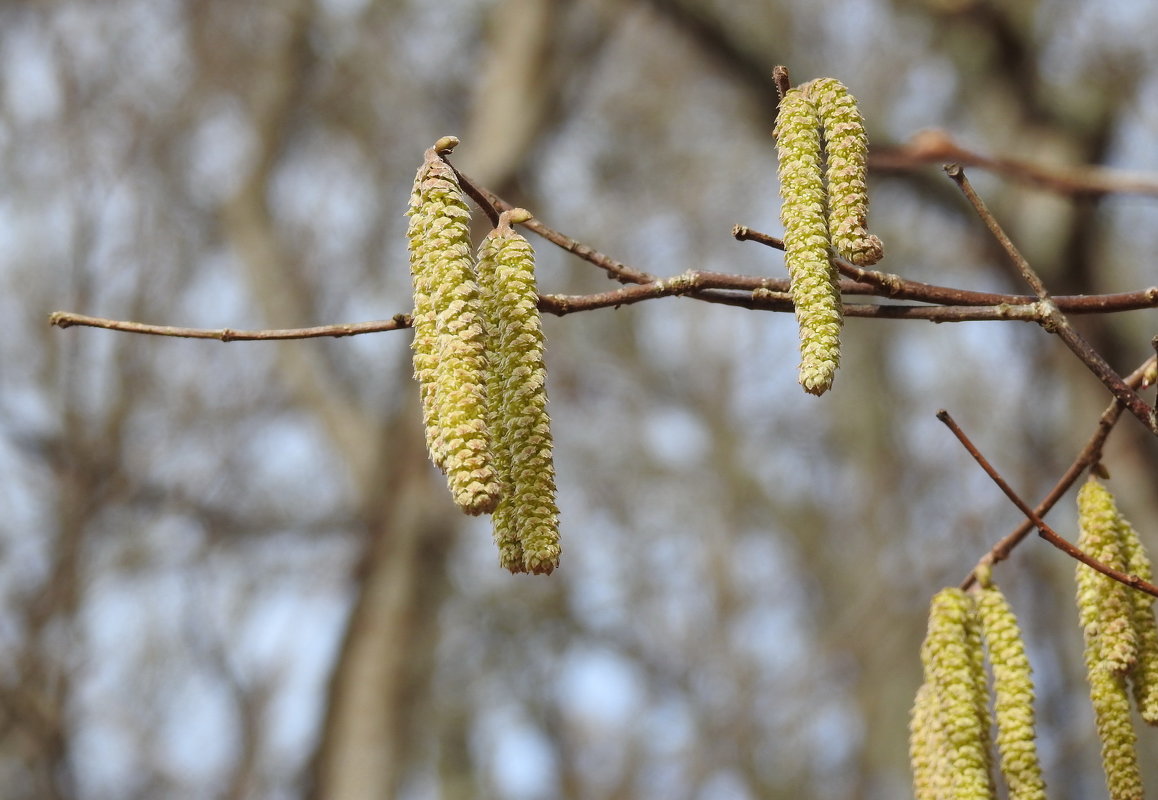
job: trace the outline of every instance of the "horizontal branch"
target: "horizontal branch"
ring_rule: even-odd
[[[62,311],[54,311],[49,316],[49,324],[63,329],[75,326],[91,327],[140,334],[185,338],[213,339],[225,342],[240,341],[288,340],[329,337],[342,337],[409,328],[412,324],[408,314],[398,314],[387,320],[287,329],[245,330],[228,328],[206,329],[159,325],[109,319]]]

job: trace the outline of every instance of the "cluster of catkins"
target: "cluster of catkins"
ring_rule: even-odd
[[[873,265],[883,257],[882,241],[866,231],[868,207],[866,180],[867,142],[863,118],[847,88],[834,78],[821,78],[788,90],[781,100],[774,131],[778,148],[780,191],[782,200],[781,219],[785,229],[785,257],[800,335],[801,361],[797,378],[806,391],[819,396],[831,387],[840,358],[840,333],[843,321],[838,275],[832,261],[834,253],[859,266]]]
[[[932,598],[927,636],[921,650],[925,681],[918,691],[911,716],[910,754],[916,800],[951,798],[986,800],[996,797],[990,737],[989,696],[983,665],[985,651],[992,669],[997,749],[1010,800],[1044,799],[1045,790],[1036,753],[1031,670],[1013,612],[985,570],[978,571],[981,588],[971,594],[956,588],[944,589]],[[1158,726],[1158,631],[1153,608],[1154,598],[1079,563],[1076,576],[1079,617],[1085,641],[1085,662],[1110,800],[1142,800],[1143,790],[1129,700],[1131,689],[1139,714],[1148,723]],[[1151,582],[1152,567],[1135,529],[1121,516],[1108,489],[1092,477],[1078,493],[1079,527],[1078,548],[1101,564]]]
[[[504,212],[475,255],[470,238],[470,211],[456,174],[442,156],[459,144],[455,137],[444,137],[427,150],[410,198],[408,238],[414,294],[413,370],[419,383],[428,452],[433,462],[445,473],[454,500],[468,515],[491,514],[502,566],[513,572],[549,574],[558,566],[560,551],[552,436],[546,405],[544,344],[535,278],[533,248],[511,225],[527,221],[531,215],[522,208]]]
[[[1011,800],[1045,800],[1045,789],[1035,743],[1034,689],[1029,664],[1015,615],[1001,591],[991,583],[972,595],[957,588],[946,588],[933,597],[927,633],[921,652],[925,680],[917,692],[911,718],[910,755],[916,800],[990,800],[997,797],[992,767],[990,696],[984,665],[986,650],[993,677],[993,693],[1001,771]]]
[[[1131,688],[1140,716],[1149,724],[1158,726],[1158,632],[1153,609],[1154,597],[1127,586],[1079,563],[1076,569],[1078,611],[1085,642],[1085,662],[1098,733],[1102,746],[1102,759],[1111,800],[1132,800],[1143,797],[1129,698]],[[1152,566],[1134,527],[1121,515],[1109,490],[1092,477],[1078,493],[1079,529],[1078,548],[1104,565],[1152,582]]]

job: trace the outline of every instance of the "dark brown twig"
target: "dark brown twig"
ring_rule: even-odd
[[[1013,295],[957,289],[905,279],[893,274],[863,269],[837,257],[834,262],[841,273],[852,279],[854,283],[840,282],[841,294],[867,294],[946,305],[988,306],[1033,304],[1038,298],[1027,295]],[[1060,309],[1072,314],[1101,313],[1158,307],[1158,287],[1149,287],[1136,292],[1095,295],[1060,296],[1052,298]],[[783,251],[784,240],[737,224],[732,230],[733,237],[740,241],[751,241]],[[730,288],[741,288],[735,284]]]
[[[953,179],[982,221],[1038,297],[1045,313],[1042,325],[1048,331],[1056,334],[1082,362],[1153,434],[1158,435],[1158,412],[1144,401],[1112,368],[1105,360],[1072,326],[1051,297],[1040,278],[1021,254],[971,185],[960,165],[952,164],[945,166],[946,173]]]
[[[1039,517],[1044,517],[1081,476],[1087,470],[1100,462],[1101,454],[1106,440],[1121,416],[1124,406],[1115,398],[1100,416],[1094,433],[1063,475],[1034,510]],[[981,567],[996,564],[1008,558],[1013,549],[1034,529],[1033,521],[1026,520],[995,544],[977,565]],[[1140,386],[1144,384],[1147,375],[1158,366],[1158,360],[1152,357],[1131,373],[1125,380],[1133,386]],[[961,589],[968,589],[977,579],[972,571],[961,584]]]
[[[1038,530],[1040,536],[1055,547],[1106,576],[1158,598],[1158,587],[1136,576],[1127,574],[1103,564],[1087,555],[1055,531],[1031,508],[1022,500],[972,442],[947,411],[942,409],[936,415],[953,433],[969,453],[1007,497],[1014,503]]]

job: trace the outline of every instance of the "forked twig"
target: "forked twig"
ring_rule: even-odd
[[[1125,573],[1108,566],[1087,555],[1051,528],[1036,511],[1028,506],[1009,485],[973,443],[947,411],[942,409],[936,415],[953,433],[969,453],[1007,497],[1014,503],[1038,530],[1040,536],[1048,542],[1077,560],[1108,577],[1158,598],[1158,587],[1136,576]]]
[[[1038,297],[1044,312],[1043,326],[1048,331],[1056,334],[1082,362],[1153,434],[1158,435],[1158,412],[1144,401],[1112,368],[1098,352],[1074,329],[1048,292],[1040,278],[1019,251],[969,182],[960,164],[945,165],[945,171],[960,189],[979,217]]]

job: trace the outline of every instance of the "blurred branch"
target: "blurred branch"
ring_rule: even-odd
[[[880,171],[907,171],[919,166],[952,162],[993,172],[1013,180],[1063,195],[1103,196],[1109,194],[1137,194],[1158,197],[1158,175],[1090,166],[1072,167],[1044,165],[1018,159],[988,156],[962,147],[945,131],[936,129],[917,132],[904,146],[888,149],[874,150],[870,157],[871,168]]]
[[[973,443],[947,411],[942,409],[935,416],[948,427],[987,474],[1009,499],[1014,503],[1039,531],[1039,535],[1052,545],[1066,553],[1075,559],[1110,578],[1158,598],[1158,587],[1136,576],[1125,573],[1108,566],[1087,555],[1055,531],[1032,509],[1023,501]]]

